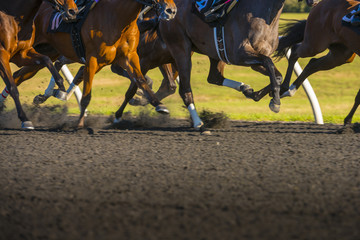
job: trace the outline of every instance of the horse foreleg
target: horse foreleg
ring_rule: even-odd
[[[270,78],[270,82],[271,90],[273,94],[273,97],[270,102],[269,107],[273,112],[278,113],[280,110],[280,86],[282,79],[281,73],[279,76],[279,73],[271,59],[271,58],[264,56],[260,59],[262,59],[263,66],[265,67],[267,73]]]
[[[267,86],[260,90],[255,92],[251,92],[251,91],[246,94],[247,97],[254,100],[256,102],[260,100],[268,94],[269,94],[272,96],[274,96],[271,91],[272,89],[272,84],[267,85]],[[270,74],[268,70],[265,66],[259,65],[255,65],[250,67],[252,68],[252,69],[262,74],[270,77]],[[277,69],[275,65],[273,65],[274,69],[276,83],[279,84],[281,83],[283,79],[281,74],[279,70]]]
[[[85,117],[85,113],[88,106],[90,102],[91,98],[92,85],[95,74],[100,70],[97,59],[94,57],[90,57],[89,61],[86,64],[86,71],[84,71],[84,80],[83,93],[80,104],[81,108],[80,111],[80,115],[78,123],[78,128],[82,128],[84,127]]]
[[[288,65],[284,81],[283,82],[281,85],[280,90],[281,97],[283,97],[282,94],[287,91],[289,90],[291,78],[296,63],[299,58],[299,57],[296,50],[298,45],[294,45],[291,49],[290,51],[290,55],[288,59]]]
[[[344,125],[346,125],[351,124],[352,120],[353,117],[360,103],[360,90],[359,90],[355,98],[355,101],[353,106],[351,110],[347,116],[344,120]]]
[[[18,117],[21,121],[22,122],[21,127],[24,129],[34,129],[32,122],[28,119],[25,113],[22,108],[19,97],[19,93],[16,85],[12,76],[9,62],[10,58],[10,55],[6,50],[2,49],[0,51],[0,74],[4,81],[6,85],[6,88],[8,92],[14,100],[16,107],[18,115]]]
[[[136,92],[137,88],[137,86],[135,82],[133,81],[131,81],[131,83],[125,95],[125,98],[122,104],[115,114],[114,124],[115,122],[115,124],[120,122],[125,108],[128,102],[132,99]]]
[[[159,101],[155,95],[155,94],[148,84],[147,81],[141,72],[140,68],[139,58],[136,52],[128,54],[127,59],[125,62],[124,67],[127,71],[127,72],[133,81],[134,80],[140,89],[142,89],[146,97],[151,105],[154,106],[156,111],[163,114],[168,114],[169,110]]]

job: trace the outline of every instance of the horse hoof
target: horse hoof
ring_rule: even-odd
[[[36,106],[37,105],[44,103],[49,97],[44,95],[40,95],[42,94],[35,96],[33,100],[33,102]]]
[[[141,98],[135,97],[136,98],[132,98],[129,102],[130,105],[135,106],[144,106],[148,104],[149,103],[147,99],[142,97]]]
[[[272,111],[276,113],[278,113],[280,110],[280,104],[275,104],[272,98],[269,105],[269,107],[271,110]]]
[[[113,122],[115,124],[117,124],[121,122],[121,118],[115,118]]]
[[[60,100],[65,101],[67,100],[67,93],[58,89],[56,89],[55,91],[54,89],[53,96]]]
[[[203,135],[207,135],[207,136],[211,135],[211,131],[207,130],[203,124],[199,129],[202,136]]]
[[[34,128],[34,127],[31,121],[25,121],[21,123],[21,128],[27,130],[33,130]]]
[[[159,104],[161,105],[156,106],[155,110],[159,113],[164,114],[168,114],[171,112],[164,106],[166,105]]]

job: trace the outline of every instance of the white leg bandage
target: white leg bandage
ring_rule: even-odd
[[[7,88],[5,87],[3,91],[0,96],[0,102],[6,101],[5,100],[9,94],[9,92]]]
[[[189,112],[193,122],[193,126],[195,129],[199,129],[203,124],[203,123],[200,118],[197,112],[193,103],[191,103],[188,107]]]
[[[243,84],[244,86],[244,83],[235,81],[228,79],[224,79],[223,84],[223,86],[229,87],[235,89],[239,91],[241,91],[240,88]]]
[[[53,91],[55,86],[55,80],[52,76],[49,84],[46,90],[45,91],[44,96],[49,97],[53,95]]]

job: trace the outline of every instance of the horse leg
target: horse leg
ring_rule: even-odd
[[[281,96],[293,96],[307,77],[316,72],[321,71],[329,70],[334,68],[343,64],[352,56],[353,52],[342,45],[333,45],[329,47],[329,53],[323,57],[317,58],[312,58],[309,62],[305,67],[302,72],[289,88],[290,89]]]
[[[355,98],[355,101],[353,106],[351,110],[347,116],[344,120],[344,125],[348,125],[351,124],[352,120],[353,117],[360,103],[360,90],[359,90]]]
[[[83,93],[80,104],[81,108],[80,111],[80,115],[78,123],[78,127],[79,129],[84,127],[85,115],[86,110],[90,102],[91,98],[91,93],[93,80],[95,75],[100,69],[100,67],[96,58],[95,57],[91,57],[89,61],[87,61],[86,66],[86,71],[84,71],[84,80]]]
[[[136,95],[136,97],[134,97],[128,102],[130,105],[137,106],[144,106],[148,104],[149,103],[148,99],[144,96],[144,92],[140,89],[138,87],[136,93],[134,96]],[[132,80],[128,73],[127,72],[124,68],[117,64],[112,64],[111,66],[111,70],[112,72],[124,77],[129,78],[127,79]],[[152,86],[153,82],[151,78],[145,75],[144,77],[145,77],[147,83],[152,90]]]
[[[127,54],[126,58],[121,61],[119,65],[126,69],[131,79],[135,81],[135,82],[141,90],[142,89],[146,97],[151,105],[154,106],[156,111],[163,114],[168,114],[169,110],[159,101],[155,95],[155,94],[147,83],[146,79],[143,75],[140,70],[140,65],[139,58],[137,54],[136,49],[134,52],[130,53]]]
[[[283,94],[287,91],[289,90],[290,86],[291,77],[294,70],[295,65],[299,57],[297,53],[297,46],[299,45],[294,45],[291,49],[291,53],[288,59],[288,65],[284,81],[283,82],[281,85],[280,90],[281,97],[285,97],[281,95]]]
[[[155,94],[158,98],[160,101],[170,95],[174,94],[176,90],[177,86],[174,80],[178,77],[178,73],[175,67],[171,64],[165,64],[161,66],[160,65],[159,69],[164,77],[160,86],[158,90]]]
[[[10,54],[2,48],[0,51],[0,74],[4,81],[6,85],[6,87],[9,93],[14,100],[16,107],[18,115],[18,117],[22,123],[21,124],[21,128],[26,129],[34,129],[32,122],[28,119],[25,113],[22,108],[19,97],[19,93],[16,85],[12,76],[9,62],[10,58]]]
[[[66,99],[66,95],[65,88],[63,83],[63,79],[52,63],[51,59],[47,56],[37,53],[33,47],[26,52],[24,50],[23,52],[13,57],[13,61],[16,63],[21,63],[17,65],[21,65],[23,66],[32,65],[41,65],[47,67],[51,73],[55,80],[55,81],[59,88],[58,90],[55,90],[55,94],[54,96],[61,100],[65,100]],[[17,80],[16,80],[16,82],[21,82]]]
[[[115,114],[114,124],[115,122],[115,124],[120,122],[125,108],[128,102],[132,99],[135,94],[137,90],[137,86],[135,82],[133,81],[131,81],[131,83],[125,95],[125,98],[123,102],[120,107]]]
[[[226,64],[223,62],[215,59],[209,58],[210,62],[210,68],[207,80],[209,84],[216,84],[214,85],[224,86],[235,89],[235,90],[240,91],[247,97],[250,97],[253,92],[253,90],[250,86],[243,83],[228,79],[224,77],[224,69]]]
[[[206,130],[203,123],[198,114],[196,110],[194,102],[193,95],[190,82],[191,72],[192,63],[191,62],[191,55],[185,56],[187,55],[183,56],[178,56],[176,60],[176,66],[178,66],[179,70],[179,76],[180,80],[179,87],[179,93],[184,103],[188,110],[193,123],[193,127],[201,132],[205,132]],[[177,55],[179,54],[174,54]]]

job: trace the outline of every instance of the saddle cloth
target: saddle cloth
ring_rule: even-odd
[[[47,31],[48,33],[52,33],[61,32],[68,33],[71,35],[72,43],[77,55],[83,64],[85,61],[85,48],[82,42],[81,33],[80,35],[81,28],[87,16],[90,11],[95,5],[99,0],[74,0],[80,10],[79,14],[77,16],[75,21],[67,23],[68,22],[63,21],[61,14],[55,10],[52,14]]]
[[[239,0],[196,0],[194,4],[195,11],[193,11],[205,21],[205,22],[210,23],[219,22],[224,21],[224,18],[226,14],[228,14],[238,1]]]

